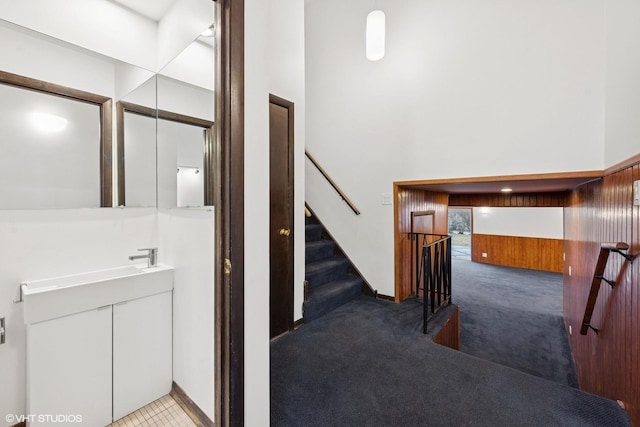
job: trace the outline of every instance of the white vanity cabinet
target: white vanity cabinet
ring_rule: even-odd
[[[27,332],[27,400],[28,426],[54,426],[79,424],[90,427],[102,427],[169,393],[172,385],[172,310],[173,268],[159,265],[153,268],[130,266],[22,283],[21,288]]]
[[[170,392],[172,383],[172,292],[167,292],[116,304],[113,307],[113,419],[117,420]]]
[[[112,422],[111,398],[112,392],[112,372],[111,368],[112,340],[112,305],[33,324],[27,326],[27,414],[34,415],[29,425],[46,426],[67,424],[55,418],[51,419],[46,417],[71,416],[82,416],[82,425],[91,426],[104,426]]]

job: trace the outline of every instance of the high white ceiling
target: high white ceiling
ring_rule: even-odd
[[[126,7],[138,13],[155,21],[159,21],[169,9],[177,0],[152,0],[154,1],[146,0],[113,0],[113,1]]]

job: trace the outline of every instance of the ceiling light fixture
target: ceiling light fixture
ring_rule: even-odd
[[[47,113],[37,112],[32,112],[30,116],[32,122],[35,127],[39,130],[43,132],[50,133],[54,133],[59,132],[66,128],[68,121],[67,119],[59,116]]]
[[[502,187],[501,192],[505,193],[509,193],[512,192],[512,189],[507,187],[504,188],[503,189]]]
[[[369,61],[376,61],[382,59],[385,54],[385,13],[380,10],[374,10],[368,14],[366,24],[366,56]]]

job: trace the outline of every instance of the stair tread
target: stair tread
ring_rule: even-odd
[[[307,301],[303,302],[303,316],[306,322],[312,321],[361,296],[361,290],[363,282],[362,279],[356,276],[349,276],[348,278],[332,281],[316,289],[310,290]]]
[[[305,262],[307,265],[313,262],[324,259],[330,258],[334,256],[335,243],[333,240],[325,239],[315,241],[307,242],[305,248]]]
[[[305,226],[305,230],[314,230],[321,229],[323,226],[319,224],[315,224],[311,223],[313,224],[306,224]]]
[[[335,242],[331,240],[327,239],[316,240],[318,241],[307,242],[306,244],[306,248],[316,247],[329,246],[334,246]]]
[[[361,287],[363,280],[357,276],[348,276],[345,278],[329,282],[320,287],[309,289],[308,302],[313,302],[336,295],[344,291],[348,291],[351,287],[356,286]]]
[[[305,241],[308,243],[314,241],[320,240],[322,237],[323,226],[319,224],[305,224]]]
[[[337,256],[332,257],[311,262],[306,265],[306,277],[310,276],[323,270],[323,269],[332,268],[344,265],[349,263],[346,258]]]

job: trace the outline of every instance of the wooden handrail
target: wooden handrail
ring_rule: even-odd
[[[601,248],[612,251],[610,250],[628,250],[630,246],[626,243],[622,242],[608,242],[606,243],[601,243]]]
[[[601,243],[601,246],[587,302],[580,332],[581,335],[586,335],[590,328],[598,335],[599,330],[591,325],[591,320],[597,299],[602,280],[608,283],[611,287],[615,287],[615,281],[604,278],[604,273],[610,252],[614,252],[618,253],[632,263],[634,256],[621,252],[629,249],[629,244],[622,242],[609,242],[605,243]]]
[[[352,210],[356,215],[360,215],[360,212],[353,203],[346,195],[331,178],[323,168],[319,164],[310,154],[306,149],[305,154],[307,157],[313,164],[323,176],[331,185]]]

